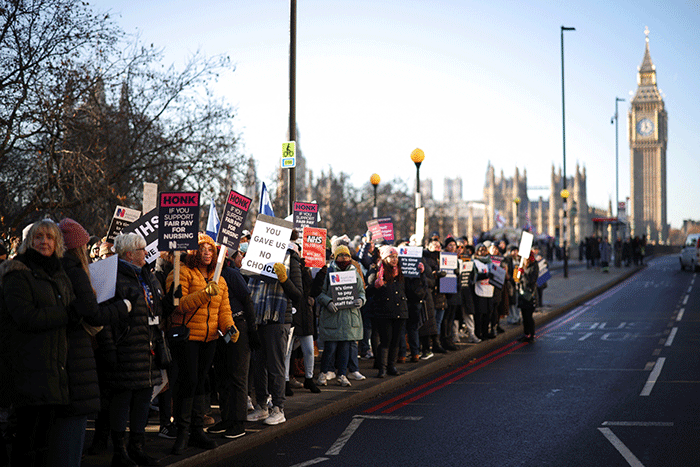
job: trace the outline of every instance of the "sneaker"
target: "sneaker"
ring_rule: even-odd
[[[275,425],[286,422],[286,419],[284,415],[283,409],[275,406],[270,413],[268,417],[263,420],[266,425]]]
[[[176,439],[177,435],[177,430],[176,426],[172,423],[171,424],[165,425],[160,428],[158,435],[159,437],[167,439]]]
[[[420,357],[420,356],[416,354],[411,356],[410,361],[414,363],[419,361]]]
[[[299,389],[303,388],[303,384],[294,378],[292,378],[289,380],[289,384],[291,388],[295,389]]]
[[[427,351],[423,352],[420,358],[423,360],[427,360],[433,357],[434,355],[432,351]]]
[[[223,433],[232,427],[232,423],[229,421],[223,421],[223,420],[211,426],[206,429],[207,433],[214,434],[218,434]]]
[[[252,400],[250,396],[248,396],[247,399],[247,409],[249,412],[254,410],[255,409],[252,403]]]
[[[351,379],[358,381],[364,380],[367,378],[358,371],[356,371],[348,374],[348,378]]]
[[[248,414],[246,419],[250,422],[255,422],[267,419],[269,412],[266,405],[264,409],[258,405],[254,408],[254,411]]]
[[[336,374],[334,371],[330,371],[326,373],[326,377],[328,381],[332,380],[336,378]]]
[[[239,422],[234,424],[224,432],[223,437],[230,439],[235,439],[244,436],[246,433],[242,423]]]
[[[319,386],[327,386],[327,380],[326,373],[321,372],[318,377],[317,384]]]
[[[374,357],[373,352],[370,350],[369,350],[365,353],[364,358],[365,359],[373,359]]]
[[[351,385],[350,381],[348,379],[345,375],[340,375],[337,379],[337,384],[343,387],[350,387]]]
[[[481,339],[480,339],[474,335],[471,335],[467,341],[467,343],[474,343],[474,344],[482,342],[481,341]]]
[[[203,417],[203,426],[211,426],[215,424],[216,422],[214,418],[209,415],[205,414]]]

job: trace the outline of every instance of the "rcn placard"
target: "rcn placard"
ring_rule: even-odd
[[[328,274],[330,286],[331,286],[332,298],[338,309],[349,308],[354,307],[355,300],[358,298],[357,293],[357,274],[355,270],[345,271],[332,272]]]
[[[243,195],[231,190],[228,197],[221,220],[220,226],[216,241],[230,249],[236,250],[238,247],[244,224],[252,200]]]
[[[303,241],[302,246],[302,252],[306,267],[313,267],[322,268],[326,263],[326,241],[327,233],[326,229],[311,227],[304,227],[302,237]]]
[[[150,264],[154,263],[159,256],[158,241],[159,222],[158,219],[158,208],[154,208],[122,230],[123,233],[135,232],[144,238],[147,244],[146,249],[146,262]]]
[[[406,277],[412,278],[419,277],[420,273],[418,269],[418,264],[420,264],[423,252],[423,248],[418,246],[400,246],[398,249],[399,263],[402,274]]]
[[[248,275],[260,275],[268,278],[277,279],[272,266],[278,262],[283,264],[293,228],[292,222],[261,214],[258,214],[247,252],[241,267],[241,272]]]
[[[136,220],[141,216],[141,212],[137,210],[121,206],[117,206],[109,227],[107,237],[107,242],[114,243],[115,237],[127,226]]]
[[[200,194],[196,192],[166,192],[159,195],[159,212],[158,247],[159,251],[171,251],[194,250],[198,248],[198,239],[200,204]]]
[[[315,203],[301,202],[294,202],[293,216],[294,226],[296,230],[301,230],[306,227],[317,227],[317,223],[319,206]]]

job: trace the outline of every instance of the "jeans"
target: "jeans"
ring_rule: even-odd
[[[313,338],[312,334],[307,336],[296,336],[294,340],[298,341],[302,350],[305,372],[305,378],[311,379],[313,378],[314,364],[314,351]],[[295,346],[293,344],[288,350],[285,359],[285,375],[287,381],[289,379],[290,373],[291,354]]]
[[[273,405],[283,410],[285,401],[285,358],[290,330],[290,325],[278,323],[262,324],[257,327],[262,347],[253,353],[256,404],[263,406],[267,398],[269,381]]]
[[[444,314],[445,314],[445,309],[441,309],[437,308],[435,310],[435,316],[437,327],[437,333],[438,337],[442,337],[441,330],[441,326]]]
[[[152,392],[152,387],[140,388],[142,389],[120,391],[112,393],[110,408],[110,425],[111,429],[118,432],[125,432],[127,427],[127,422],[129,422],[130,431],[137,433],[144,433],[148,421],[148,417]]]
[[[51,427],[48,456],[49,466],[54,467],[73,467],[80,466],[81,462],[87,424],[87,414],[82,416],[64,417],[57,417]]]
[[[350,347],[351,341],[324,341],[324,349],[321,360],[321,366],[320,371],[326,373],[334,370],[337,366],[338,375],[346,375],[347,373],[348,362],[350,353]]]

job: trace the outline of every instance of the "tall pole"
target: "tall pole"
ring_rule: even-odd
[[[624,99],[617,97],[615,99],[615,113],[614,117],[615,123],[615,150],[616,172],[616,194],[615,198],[616,208],[616,216],[617,220],[615,225],[613,242],[615,254],[615,265],[619,268],[621,265],[621,257],[620,259],[621,250],[618,246],[617,236],[619,224],[619,181],[618,142],[619,138],[618,123],[619,118],[618,111],[618,102],[624,102]]]
[[[566,171],[566,148],[565,125],[565,108],[564,73],[564,42],[563,35],[564,31],[574,31],[576,28],[561,26],[561,53],[562,95],[562,119],[563,141],[563,185],[562,194],[563,216],[563,242],[564,252],[563,256],[564,262],[564,277],[568,279],[568,248],[567,225],[567,199],[568,197]]]
[[[378,185],[380,182],[380,176],[375,173],[371,175],[370,180],[371,185],[372,183],[374,193],[373,212],[373,217],[374,219],[378,218],[377,197],[377,191]]]
[[[296,0],[290,0],[290,46],[289,69],[289,126],[288,131],[289,137],[289,141],[296,141],[296,48]],[[296,185],[295,172],[295,168],[289,168],[289,181],[288,185],[289,189],[289,197],[288,215],[292,215],[295,198]]]

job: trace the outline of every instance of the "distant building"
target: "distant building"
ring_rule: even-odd
[[[631,234],[635,236],[647,235],[648,241],[664,243],[668,239],[669,227],[667,223],[667,180],[666,160],[667,138],[667,115],[662,97],[657,85],[656,72],[650,56],[648,30],[647,28],[645,51],[642,63],[638,70],[638,87],[635,95],[632,99],[628,115],[631,178],[630,187],[630,224]]]

